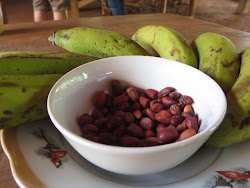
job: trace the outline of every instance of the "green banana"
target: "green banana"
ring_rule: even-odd
[[[240,68],[240,63],[238,53],[236,48],[232,41],[224,36],[219,34],[210,32],[200,34],[196,39],[192,41],[191,45],[197,56],[199,63],[199,70],[205,73],[215,80],[221,87],[226,94],[229,91],[235,82],[239,74]]]
[[[246,141],[250,139],[250,70],[250,48],[246,48],[240,55],[241,59],[241,63],[240,72],[239,76],[229,92],[226,95],[228,104],[227,111],[226,115],[220,126],[218,128],[211,136],[205,144],[216,147],[225,147]]]
[[[21,124],[41,119],[48,116],[46,103],[49,92],[53,85],[63,74],[45,74],[43,75],[0,75],[0,129],[13,127]]]
[[[193,50],[185,37],[174,29],[164,26],[151,25],[147,25],[137,30],[132,37],[132,41],[133,40],[149,52],[152,51],[157,53],[160,57],[181,62],[194,67],[198,69],[198,64],[196,56]]]
[[[119,33],[107,30],[94,28],[80,27],[75,28],[60,30],[56,31],[53,35],[49,37],[49,41],[52,41],[56,45],[65,49],[71,52],[86,55],[92,56],[98,58],[110,57],[114,56],[135,55],[150,55],[136,43],[126,36]]]
[[[63,74],[78,66],[97,59],[98,58],[71,53],[60,53],[38,52],[33,52],[17,51],[15,52],[0,52],[0,75],[22,75],[45,74]]]

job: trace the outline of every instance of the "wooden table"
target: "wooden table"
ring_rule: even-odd
[[[106,29],[120,32],[130,37],[138,29],[143,26],[152,24],[168,26],[180,32],[191,42],[195,37],[204,32],[216,32],[222,34],[232,40],[236,46],[239,52],[240,52],[247,47],[250,47],[250,33],[245,32],[211,23],[191,18],[176,15],[166,14],[157,14],[149,15],[143,14],[145,15],[132,15],[111,17],[107,16],[103,17],[97,17],[74,19],[62,21],[49,21],[41,23],[25,23],[13,25],[5,25],[4,33],[0,34],[0,51],[19,51],[23,50],[30,51],[59,52],[65,51],[57,46],[53,46],[48,40],[48,37],[55,31],[59,29],[77,27],[77,26],[94,27]],[[18,187],[12,176],[8,160],[1,147],[0,148],[0,187],[9,188],[16,188]]]

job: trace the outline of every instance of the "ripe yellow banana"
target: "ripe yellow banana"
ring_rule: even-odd
[[[238,77],[231,90],[226,94],[228,105],[227,112],[225,117],[223,121],[216,131],[212,135],[207,142],[208,145],[216,147],[225,147],[242,142],[246,141],[250,139],[250,70],[250,48],[246,48],[241,54],[241,64],[239,77]]]
[[[191,45],[197,55],[199,63],[199,70],[205,73],[214,79],[221,87],[226,94],[229,91],[235,82],[239,74],[240,68],[240,63],[237,50],[235,46],[231,40],[222,35],[215,33],[209,32],[200,34],[196,39],[192,41]]]
[[[149,25],[141,28],[136,31],[132,37],[132,39],[146,50],[156,52],[160,57],[172,60],[174,60],[187,64],[196,68],[198,68],[198,65],[196,56],[193,50],[185,37],[181,34],[175,30],[168,27],[162,26],[153,25]]]
[[[147,52],[131,39],[119,33],[107,30],[94,28],[80,27],[75,28],[60,30],[56,31],[53,35],[49,37],[49,41],[52,41],[56,45],[65,49],[71,52],[86,55],[92,56],[98,58],[110,57],[114,56],[135,55],[149,55]]]
[[[49,92],[53,85],[63,74],[46,74],[42,75],[0,75],[0,129],[13,127],[21,124],[41,119],[48,116],[47,112],[46,103]]]
[[[14,52],[0,52],[0,75],[22,75],[45,74],[63,74],[67,72],[76,67],[89,62],[97,59],[98,58],[71,53],[57,53],[41,52],[18,51]]]

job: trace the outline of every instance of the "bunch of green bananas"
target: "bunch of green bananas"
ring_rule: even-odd
[[[227,112],[224,119],[217,130],[211,136],[206,143],[207,145],[215,147],[225,147],[246,141],[250,139],[250,71],[249,73],[250,65],[250,47],[245,49],[244,51],[239,54],[234,44],[226,37],[217,33],[207,32],[201,34],[194,39],[191,44],[199,60],[199,69],[214,79],[221,87],[225,93],[227,100]]]
[[[241,58],[240,72],[236,80],[230,90],[226,93],[227,103],[227,112],[224,119],[217,130],[214,132],[207,142],[208,145],[216,147],[226,147],[235,144],[239,143],[244,142],[250,139],[250,70],[250,46],[243,51],[243,52],[239,54],[240,60]]]
[[[70,52],[65,54],[57,53],[58,54],[44,53],[19,52],[13,53],[8,52],[0,54],[0,67],[5,67],[0,69],[0,101],[1,103],[0,128],[16,126],[31,121],[37,120],[47,116],[46,101],[48,93],[53,84],[66,72],[79,65],[100,58],[127,55],[143,55],[150,56],[152,52],[164,58],[178,61],[194,67],[202,71],[214,79],[221,87],[226,95],[228,103],[228,108],[227,113],[223,122],[207,142],[208,145],[216,147],[224,147],[250,139],[250,71],[250,47],[238,54],[237,50],[232,41],[225,37],[219,34],[209,32],[201,34],[190,43],[185,38],[182,34],[171,28],[164,26],[148,25],[137,30],[131,39],[119,33],[103,29],[80,27],[55,31],[49,38],[56,46],[63,48]],[[71,57],[74,54],[79,54],[79,57]]]
[[[4,52],[0,53],[0,129],[13,127],[25,123],[48,117],[46,105],[47,97],[50,90],[56,81],[62,76],[70,70],[80,65],[100,58],[123,55],[150,55],[142,47],[129,38],[119,33],[106,30],[91,28],[74,28],[70,29],[57,31],[54,35],[53,41],[58,45],[63,45],[61,46],[70,52],[64,53],[34,52],[26,52],[22,51],[16,52]]]

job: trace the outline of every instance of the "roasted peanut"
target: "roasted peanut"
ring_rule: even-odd
[[[94,109],[91,114],[91,116],[93,119],[94,120],[98,119],[102,117],[104,117],[104,116],[98,109]]]
[[[159,112],[165,108],[163,104],[161,103],[157,103],[159,102],[155,103],[152,105],[153,106],[149,108],[154,112]]]
[[[105,107],[101,107],[100,109],[99,107],[99,111],[104,115],[108,114],[109,112],[109,108]]]
[[[112,80],[111,85],[112,92],[114,96],[117,96],[122,94],[123,92],[123,88],[121,82],[118,80]]]
[[[194,111],[191,105],[189,104],[190,105],[185,105],[184,110],[183,108],[183,112],[187,112],[194,113]]]
[[[195,117],[195,114],[191,112],[182,112],[181,115],[186,118],[192,117],[190,118]]]
[[[155,137],[152,137],[148,138],[142,139],[138,145],[139,147],[143,147],[156,146],[160,144],[157,142],[157,139],[157,138]],[[155,140],[154,138],[155,138],[156,138]]]
[[[115,111],[114,116],[117,117],[123,118],[125,114],[125,112],[123,111],[118,110],[120,111]]]
[[[148,98],[141,96],[139,97],[139,101],[142,107],[145,108],[149,108],[150,102],[150,100]]]
[[[170,98],[176,101],[178,101],[182,95],[178,92],[174,91],[172,92],[170,92],[169,95]]]
[[[179,100],[180,102],[186,105],[192,104],[194,102],[192,98],[191,97],[186,95],[182,95]]]
[[[140,126],[145,130],[153,130],[154,126],[154,122],[152,121],[153,120],[148,117],[145,117],[141,119],[140,122]]]
[[[176,128],[179,133],[180,133],[186,130],[187,128],[185,123],[185,119],[183,122],[178,125],[177,126]]]
[[[91,138],[87,138],[90,140],[98,143],[100,142],[100,137],[98,136],[93,136]]]
[[[182,112],[180,107],[176,104],[172,104],[169,108],[169,112],[173,115],[180,115]]]
[[[126,130],[126,128],[124,124],[120,125],[114,132],[114,135],[116,138],[120,138],[121,137],[125,134]]]
[[[165,97],[161,98],[162,102],[163,105],[168,108],[169,107],[172,105],[178,103],[176,101],[172,99],[168,96],[163,96]]]
[[[145,130],[144,133],[144,137],[147,138],[152,137],[156,137],[156,133],[150,130]]]
[[[112,145],[117,145],[117,138],[111,134],[110,135],[106,134],[107,135],[100,135],[99,138],[99,142],[103,144]]]
[[[173,115],[172,117],[171,115],[170,121],[170,125],[176,126],[175,127],[181,123],[184,119],[181,115]]]
[[[126,90],[126,92],[129,97],[132,101],[137,102],[139,99],[139,94],[137,93],[137,89],[136,88],[131,86],[132,87],[128,87]]]
[[[196,132],[194,129],[186,129],[186,130],[182,132],[179,136],[177,140],[178,141],[184,140],[193,136],[197,133]]]
[[[156,98],[155,100],[151,100],[150,103],[149,108],[151,108],[154,104],[158,102],[158,100]],[[161,104],[161,99],[160,102]]]
[[[171,114],[166,110],[161,110],[161,111],[155,114],[155,119],[159,122],[165,124],[169,124],[170,122]]]
[[[133,123],[135,118],[134,117],[132,113],[130,112],[125,112],[125,113],[123,117],[124,122],[129,125],[129,124]]]
[[[107,127],[108,130],[113,130],[118,127],[119,127],[119,126],[121,123],[121,118],[117,117],[113,117],[111,118],[110,118],[108,122],[106,127]]]
[[[133,123],[131,124],[127,127],[127,131],[129,135],[134,136],[132,137],[143,138],[144,136],[144,132],[141,127]]]
[[[110,94],[106,94],[106,98],[105,105],[107,107],[112,107],[113,99],[113,98]]]
[[[164,144],[168,143],[172,143],[172,142],[176,141],[179,135],[179,134],[176,128],[172,126],[169,126],[159,132],[157,135],[158,142]]]
[[[155,112],[154,112],[149,108],[148,107],[145,111],[147,116],[151,118],[153,120],[155,120]]]
[[[157,99],[158,97],[158,91],[157,91],[153,89],[146,89],[145,92],[146,96],[150,98],[151,99]]]
[[[158,142],[159,144],[157,137],[152,137],[148,138],[145,139],[153,141],[155,142]]]
[[[128,102],[123,102],[118,105],[118,109],[121,111],[127,111],[129,109],[130,105]]]
[[[108,122],[109,122],[109,118],[105,117],[101,117],[97,119],[96,119],[94,123],[97,127],[101,128],[105,128]]]
[[[163,89],[158,93],[158,97],[161,98],[167,95],[171,92],[175,91],[175,88],[171,87],[167,87]]]
[[[106,93],[103,91],[101,91],[97,93],[94,99],[94,102],[95,106],[99,108],[104,106],[106,101]]]
[[[191,105],[185,105],[185,106],[181,115],[186,118],[187,117],[195,117],[194,111]]]
[[[93,133],[97,133],[99,130],[99,129],[96,125],[92,124],[87,124],[83,126],[82,129],[83,133],[89,133],[89,132]]]
[[[133,112],[134,117],[137,119],[141,119],[142,118],[142,114],[140,110],[137,110]]]
[[[137,94],[138,92],[139,96],[143,96],[146,97],[145,92],[145,90],[141,88],[136,87],[137,91]]]
[[[78,120],[79,125],[81,126],[87,124],[92,124],[94,122],[92,117],[88,114],[84,114],[80,116]]]
[[[162,123],[160,123],[156,125],[156,133],[158,133],[165,128],[166,128],[166,125]]]
[[[136,111],[137,110],[141,110],[142,108],[141,104],[138,102],[134,102],[136,103],[131,104],[129,111],[132,112]]]
[[[128,96],[121,94],[123,95],[116,96],[114,99],[112,104],[114,105],[112,106],[117,106],[122,103],[124,102],[128,102],[129,98]]]
[[[176,104],[180,107],[180,108],[182,112],[185,106],[185,104],[179,103]]]
[[[193,129],[196,131],[198,131],[199,127],[198,120],[196,117],[189,117],[185,118],[185,123],[186,127]]]
[[[137,137],[124,136],[120,138],[119,141],[119,142],[121,146],[130,147],[134,147],[138,146],[139,142],[140,144],[140,139],[136,138]]]

